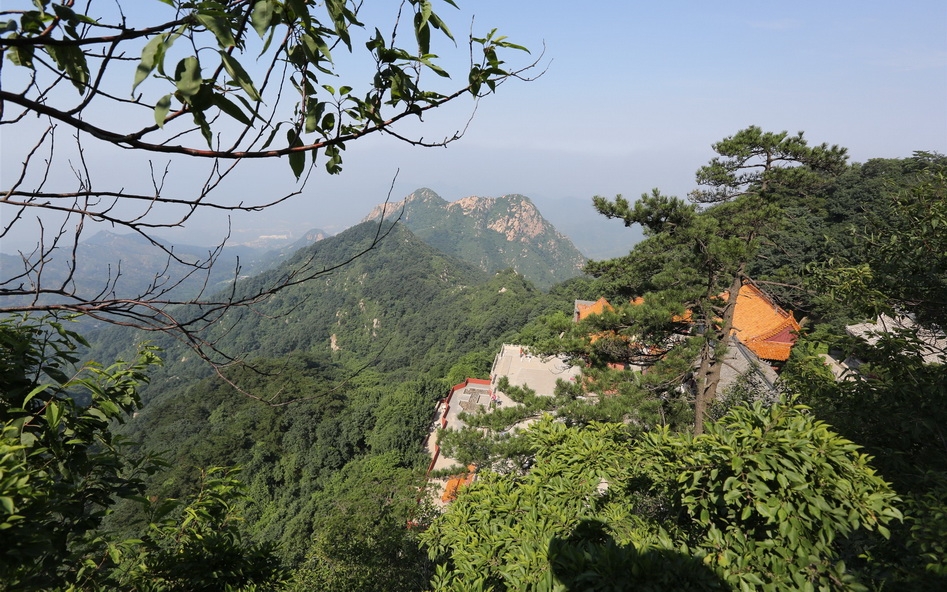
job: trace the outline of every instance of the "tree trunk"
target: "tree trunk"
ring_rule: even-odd
[[[715,319],[708,319],[706,338],[701,354],[700,366],[698,371],[697,390],[695,404],[695,420],[693,432],[695,436],[702,434],[708,406],[715,400],[723,366],[723,358],[729,345],[730,335],[733,328],[734,313],[739,295],[745,276],[745,264],[741,264],[730,285],[728,296],[721,321],[718,329],[711,333],[710,329]]]

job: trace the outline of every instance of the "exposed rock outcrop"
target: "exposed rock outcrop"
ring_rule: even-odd
[[[449,203],[430,189],[421,188],[399,201],[376,206],[363,221],[375,221],[383,216],[390,220],[398,219],[420,238],[436,248],[490,271],[512,268],[540,287],[545,288],[579,275],[586,260],[567,237],[546,220],[528,197],[516,194],[505,195],[498,198],[470,196]]]

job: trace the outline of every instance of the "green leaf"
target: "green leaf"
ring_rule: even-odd
[[[338,37],[346,46],[351,51],[352,47],[346,17],[348,11],[346,7],[346,0],[325,0],[325,7],[334,25],[334,29]]]
[[[344,145],[338,144],[340,145],[333,145],[327,146],[325,152],[328,157],[325,167],[329,174],[339,174],[342,169],[341,165],[342,161],[341,154],[341,149],[344,149]]]
[[[254,4],[251,15],[251,23],[254,29],[262,39],[270,27],[273,20],[274,8],[275,3],[274,0],[260,0]]]
[[[38,394],[48,389],[51,385],[46,384],[42,384],[32,389],[30,392],[25,398],[22,404],[26,408],[27,403]]]
[[[293,152],[288,155],[289,162],[294,175],[298,180],[301,175],[305,167],[305,152],[301,151]]]
[[[235,45],[235,40],[229,22],[225,19],[218,15],[198,12],[197,19],[201,24],[214,34],[220,47],[226,49]]]
[[[426,55],[419,59],[420,62],[440,76],[446,78],[450,78],[449,73],[445,70],[431,61],[431,58],[436,58],[436,55]]]
[[[334,130],[336,121],[335,114],[330,112],[326,114],[323,118],[321,126],[323,133],[327,135]]]
[[[154,114],[155,121],[159,127],[163,127],[165,121],[171,105],[171,94],[167,94],[159,99],[155,105]]]
[[[306,104],[305,133],[313,133],[318,129],[319,121],[324,112],[326,104],[318,101],[314,97],[310,97]]]
[[[58,69],[66,74],[80,93],[84,92],[88,83],[89,71],[84,52],[79,46],[71,45],[62,45],[60,46],[48,45],[44,47],[56,64]]]
[[[228,74],[233,78],[252,100],[260,102],[261,98],[251,79],[240,63],[226,52],[222,51],[220,53],[223,65]]]
[[[420,23],[422,26],[426,26],[430,18],[433,13],[432,5],[430,0],[421,0],[419,9],[418,14],[420,17]]]
[[[13,64],[19,66],[34,69],[33,60],[34,53],[32,46],[25,46],[21,47],[13,47],[9,49],[8,57]],[[18,38],[19,36],[14,35],[13,38]]]
[[[175,74],[175,84],[180,94],[189,99],[196,96],[200,91],[203,81],[201,73],[201,68],[198,59],[194,56],[190,56],[183,59],[178,63]]]
[[[288,157],[289,163],[296,179],[299,179],[305,168],[305,151],[289,152]],[[302,142],[295,130],[289,130],[287,133],[287,139],[290,147],[302,146]]]
[[[210,148],[213,148],[213,135],[209,124],[202,110],[195,109],[192,113],[194,121],[198,125],[202,135]]]
[[[262,146],[260,150],[265,150],[270,146],[283,122],[280,122],[275,126],[270,134]]]
[[[45,417],[48,424],[54,431],[57,430],[60,424],[62,416],[62,407],[55,401],[49,401],[46,408]]]
[[[235,119],[248,126],[252,125],[251,119],[244,113],[243,113],[239,107],[222,94],[215,93],[213,99],[214,104],[226,113]]]
[[[20,433],[20,441],[22,445],[28,448],[32,447],[37,441],[37,436],[32,432],[24,431]]]
[[[302,21],[303,25],[307,28],[311,25],[311,17],[307,6],[305,0],[286,0],[286,4],[291,10],[291,16]]]
[[[51,367],[46,367],[44,370],[49,376],[61,385],[65,384],[69,379],[67,375],[57,368]]]
[[[433,13],[432,6],[430,0],[421,0],[420,5],[414,19],[415,33],[421,55],[426,54],[430,51],[430,31],[429,20]]]
[[[742,511],[741,516],[741,521],[745,521],[752,515],[753,507],[749,504],[745,504]]]
[[[142,51],[141,59],[136,69],[132,90],[132,94],[139,84],[147,78],[154,70],[165,49],[163,35],[159,35],[150,40]]]

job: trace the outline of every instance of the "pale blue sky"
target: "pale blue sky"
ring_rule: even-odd
[[[476,30],[494,24],[513,40],[538,50],[545,41],[548,72],[530,84],[508,84],[482,102],[466,138],[446,149],[421,150],[379,141],[350,146],[345,172],[339,178],[319,179],[310,187],[312,223],[336,230],[354,221],[386,192],[395,169],[401,169],[394,193],[396,200],[420,186],[429,186],[449,201],[469,195],[526,194],[542,208],[545,200],[570,199],[584,209],[594,194],[636,196],[655,186],[680,196],[693,188],[694,171],[712,157],[711,144],[751,124],[775,131],[804,131],[811,142],[845,145],[856,162],[875,157],[906,157],[916,150],[947,152],[947,2],[936,0],[904,2],[853,1],[739,2],[558,2],[535,0],[460,2],[476,14]],[[458,38],[468,29],[466,16],[452,20]]]
[[[445,149],[411,148],[387,138],[371,137],[349,144],[342,175],[333,178],[317,172],[301,197],[268,213],[235,217],[237,237],[284,232],[298,234],[316,226],[335,233],[359,221],[371,207],[384,199],[396,171],[401,169],[391,197],[396,200],[425,185],[450,201],[470,195],[526,194],[539,206],[569,201],[578,209],[589,209],[592,195],[635,197],[653,187],[682,196],[693,187],[695,170],[712,157],[711,144],[752,124],[773,131],[804,131],[811,142],[845,145],[856,162],[875,157],[907,157],[916,149],[947,153],[947,4],[944,0],[886,1],[666,1],[662,2],[514,0],[459,0],[460,12],[444,6],[439,11],[462,43],[476,14],[475,33],[495,26],[512,40],[539,52],[545,42],[547,74],[532,83],[510,83],[482,102],[465,138]],[[285,161],[253,164],[228,190],[247,200],[290,185],[291,175]],[[440,137],[464,125],[470,102],[460,108],[427,117],[426,138]],[[175,235],[181,242],[200,243],[216,237],[197,224]],[[610,230],[620,223],[603,219],[595,222]],[[464,66],[466,47],[454,50]],[[8,152],[4,149],[4,174],[9,174]],[[443,55],[451,52],[443,44],[436,50]]]

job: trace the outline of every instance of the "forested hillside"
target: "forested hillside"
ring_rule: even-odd
[[[134,362],[70,374],[85,341],[66,326],[50,332],[28,320],[3,322],[3,382],[24,407],[42,400],[35,440],[60,456],[82,483],[41,492],[18,480],[20,439],[3,440],[4,497],[34,502],[2,524],[19,543],[3,558],[25,583],[53,574],[84,589],[152,589],[140,583],[160,580],[165,589],[189,589],[203,577],[226,578],[239,589],[334,590],[826,589],[942,589],[945,575],[944,364],[924,362],[925,348],[911,332],[893,333],[870,345],[845,333],[844,326],[882,313],[907,315],[934,332],[944,325],[947,277],[945,157],[932,154],[848,164],[843,150],[751,128],[716,146],[720,157],[698,173],[699,190],[687,201],[652,191],[637,201],[595,199],[601,213],[643,226],[646,238],[625,257],[588,264],[590,274],[542,291],[512,269],[491,274],[438,250],[400,224],[367,222],[300,250],[280,266],[235,284],[238,298],[306,269],[332,270],[315,281],[292,286],[252,306],[232,308],[203,333],[214,367],[185,344],[157,337]],[[476,479],[446,509],[433,506],[423,490],[429,457],[422,449],[436,401],[466,377],[485,377],[501,342],[522,342],[538,354],[564,354],[583,367],[583,379],[546,398],[501,384],[522,406],[464,417],[476,429],[443,437],[444,449],[480,468]],[[746,381],[712,391],[701,419],[697,404],[719,363],[731,287],[750,278],[802,320],[802,330],[773,393]],[[141,335],[115,328],[90,335],[92,357],[132,359]],[[758,147],[790,153],[792,165],[739,177],[728,175],[759,156]],[[577,323],[572,318],[573,300],[607,296],[614,306]],[[824,363],[828,354],[863,362],[838,381]],[[66,533],[81,531],[84,507],[106,508],[81,538]],[[62,536],[67,552],[49,553],[50,540]],[[526,418],[534,422],[527,431],[511,427]],[[38,375],[53,379],[37,391]],[[87,504],[70,505],[77,491]]]
[[[449,385],[470,376],[485,376],[498,345],[539,314],[570,305],[568,297],[547,296],[512,271],[489,274],[433,249],[397,223],[379,245],[316,284],[293,287],[253,309],[231,311],[211,332],[221,331],[224,352],[246,352],[248,368],[222,371],[243,393],[207,371],[206,365],[179,346],[168,345],[165,367],[154,372],[152,384],[142,391],[146,405],[120,432],[141,443],[142,453],[161,453],[171,466],[149,481],[149,491],[161,498],[187,496],[198,486],[201,467],[238,465],[252,503],[243,510],[247,535],[260,542],[277,544],[280,561],[296,576],[297,589],[372,589],[364,580],[396,582],[396,589],[424,589],[430,571],[407,523],[418,511],[418,492],[428,460],[421,447],[437,400],[443,397]],[[284,265],[239,286],[251,293],[258,285],[301,264],[329,267],[362,251],[380,230],[370,221],[302,250]],[[146,517],[137,504],[127,503],[109,521],[131,536]],[[96,341],[117,339],[113,331],[96,337]]]

